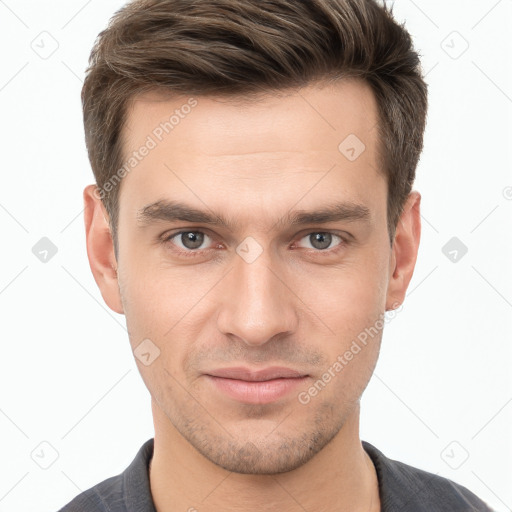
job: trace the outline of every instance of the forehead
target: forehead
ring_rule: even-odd
[[[121,203],[128,201],[133,208],[139,209],[146,204],[165,198],[175,199],[184,196],[197,202],[210,203],[235,195],[239,210],[258,204],[260,208],[275,208],[276,200],[289,208],[299,201],[305,207],[329,196],[360,204],[383,192],[383,174],[379,169],[377,146],[377,105],[371,88],[362,81],[345,79],[335,83],[310,85],[304,88],[260,95],[257,99],[196,96],[167,96],[154,92],[138,96],[129,104],[123,135],[123,146],[125,162],[131,157],[135,165],[126,167],[129,171],[124,179]],[[142,152],[144,156],[135,161],[133,154]]]
[[[345,135],[356,134],[367,146],[372,144],[378,118],[376,101],[370,86],[364,81],[352,78],[348,78],[335,82],[318,82],[299,89],[287,89],[245,97],[241,95],[223,97],[178,95],[153,91],[137,95],[129,101],[123,135],[124,148],[135,148],[145,135],[152,134],[155,139],[165,138],[177,148],[195,143],[202,153],[217,154],[228,152],[235,154],[242,153],[242,149],[257,152],[269,152],[276,149],[296,151],[304,148],[300,145],[308,138],[314,148],[332,147],[333,142],[342,141]],[[275,137],[277,129],[283,129],[279,137]],[[221,137],[224,143],[220,148],[217,143]]]

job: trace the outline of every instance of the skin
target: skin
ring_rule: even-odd
[[[420,237],[420,194],[414,190],[407,199],[391,247],[386,222],[387,184],[377,156],[377,105],[371,89],[362,82],[348,79],[329,85],[316,83],[299,90],[264,95],[258,102],[229,101],[221,98],[197,97],[197,106],[123,179],[120,192],[119,255],[116,261],[106,212],[92,184],[84,190],[87,248],[90,265],[105,302],[112,310],[125,315],[132,350],[148,337],[161,353],[148,367],[135,359],[151,396],[155,433],[155,449],[150,470],[151,491],[158,511],[188,510],[213,511],[380,511],[379,491],[375,470],[359,439],[360,398],[373,372],[381,344],[382,329],[307,405],[297,399],[298,392],[308,390],[349,347],[360,333],[402,303],[415,266]],[[302,370],[310,377],[297,390],[269,404],[246,404],[230,398],[213,387],[204,373],[219,367],[246,366],[255,369],[276,365]],[[138,97],[129,108],[123,146],[127,155],[141,146],[155,127],[190,98],[186,97],[163,98],[153,93]],[[161,199],[178,200],[205,211],[213,211],[238,224],[232,229],[185,221],[156,221],[144,226],[138,224],[137,211]],[[364,205],[370,212],[367,220],[346,220],[297,226],[281,222],[291,210],[317,210],[339,200]],[[349,134],[356,134],[367,148],[355,161],[349,161],[337,148]],[[165,242],[159,239],[185,230],[208,234],[199,249],[189,248],[179,236]],[[263,251],[249,264],[235,250],[250,235]],[[335,235],[326,249],[315,243],[314,234],[329,232]],[[184,257],[183,252],[200,252],[194,257]]]

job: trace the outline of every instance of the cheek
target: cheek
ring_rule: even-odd
[[[208,292],[219,278],[212,272],[202,275],[190,267],[173,267],[161,261],[143,262],[135,251],[120,264],[119,282],[131,347],[136,358],[138,345],[148,338],[158,347],[158,359],[148,367],[137,362],[141,373],[148,386],[153,382],[152,388],[160,381],[168,381],[170,377],[165,370],[176,374],[182,368],[184,359],[189,352],[195,349],[195,344],[200,338],[204,323],[211,317],[205,309],[211,306],[206,298]]]
[[[326,355],[326,366],[321,380],[334,382],[323,398],[330,395],[341,401],[350,401],[363,390],[371,376],[377,360],[382,336],[386,296],[387,264],[385,257],[379,259],[361,256],[324,275],[311,273],[299,295],[308,298],[304,301],[312,311],[308,327],[310,340]]]
[[[152,247],[145,249],[144,243],[138,244],[127,236],[123,241],[123,256],[119,266],[119,283],[127,320],[133,323],[144,324],[148,327],[157,327],[163,323],[171,323],[172,319],[169,315],[178,308],[187,292],[190,283],[186,283],[183,277],[184,272],[178,268],[172,268],[161,261],[161,253],[160,248]]]
[[[310,267],[305,273],[297,272],[294,278],[294,284],[298,296],[302,298],[314,315],[325,322],[324,330],[328,333],[328,326],[333,336],[346,338],[347,334],[357,334],[357,331],[374,322],[379,313],[383,312],[385,307],[388,273],[387,258],[376,258],[371,255],[367,257],[361,252],[356,256],[348,258],[340,266],[325,268]]]
[[[153,267],[138,257],[137,251],[131,252],[125,247],[125,256],[119,266],[119,286],[131,345],[133,350],[143,340],[148,338],[161,347],[162,334],[172,326],[171,319],[166,311],[175,293],[172,286],[164,281],[165,276],[155,271]]]

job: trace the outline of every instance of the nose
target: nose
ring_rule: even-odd
[[[282,267],[273,262],[268,251],[264,251],[255,261],[249,263],[236,254],[234,260],[234,268],[227,275],[220,292],[223,298],[217,320],[218,329],[225,335],[238,338],[248,345],[262,345],[273,338],[288,335],[296,331],[298,323],[298,318],[295,305],[300,302],[287,282],[287,272],[283,272]]]

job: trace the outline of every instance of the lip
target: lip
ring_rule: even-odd
[[[273,402],[285,396],[295,389],[299,385],[304,383],[309,377],[302,372],[288,368],[280,367],[272,367],[256,371],[252,371],[246,368],[238,367],[234,368],[226,368],[214,370],[205,375],[217,390],[231,398],[243,403],[250,404],[263,404]]]
[[[251,370],[245,367],[236,367],[216,369],[208,372],[207,375],[232,379],[254,382],[268,381],[273,379],[284,378],[294,378],[306,376],[308,374],[290,368],[277,366],[273,366],[259,370]]]

